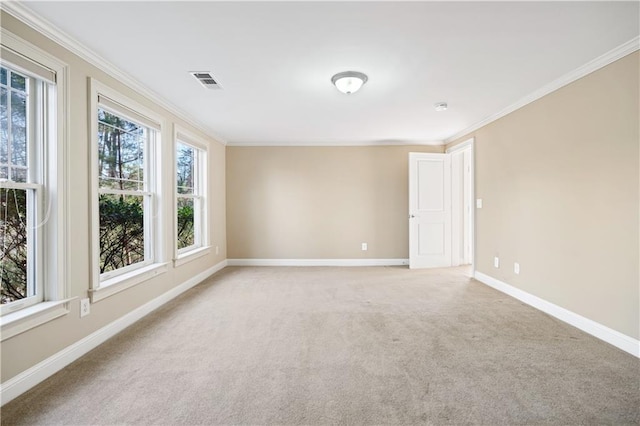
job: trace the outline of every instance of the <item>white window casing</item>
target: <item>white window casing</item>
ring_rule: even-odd
[[[173,206],[173,228],[174,266],[179,266],[185,263],[210,253],[209,218],[209,205],[210,201],[208,197],[209,191],[208,183],[209,151],[209,144],[203,139],[178,125],[174,125],[173,164],[173,191],[174,195]],[[190,194],[181,194],[177,189],[177,151],[179,143],[194,149],[195,158],[194,165],[193,187]],[[194,208],[194,244],[178,249],[178,225],[177,204],[179,199],[192,199]]]
[[[2,189],[27,190],[27,209],[33,213],[28,216],[27,246],[32,248],[32,264],[28,269],[29,281],[37,286],[36,297],[17,300],[0,308],[0,334],[4,340],[68,313],[68,300],[67,259],[63,255],[67,250],[69,227],[66,202],[68,175],[69,89],[68,66],[46,52],[14,35],[5,29],[0,29],[0,61],[3,67],[28,77],[28,117],[27,121],[28,161],[27,169],[29,174],[27,182],[4,181],[0,183]]]
[[[90,296],[93,303],[154,277],[167,270],[161,230],[165,219],[160,200],[162,183],[159,174],[161,162],[161,131],[164,126],[164,118],[160,115],[97,80],[89,78],[89,114],[90,126],[91,164],[90,168],[91,180],[91,277]],[[144,165],[144,188],[139,190],[100,188],[98,168],[99,161],[98,144],[98,113],[99,109],[138,124],[147,129],[144,138],[145,149],[143,157]],[[100,274],[100,245],[99,238],[100,216],[98,199],[101,194],[107,194],[143,197],[144,211],[144,261],[139,262]]]

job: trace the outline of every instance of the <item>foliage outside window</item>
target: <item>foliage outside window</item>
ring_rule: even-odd
[[[201,247],[203,243],[204,223],[204,204],[202,174],[202,170],[205,154],[203,150],[179,140],[176,144],[176,188],[177,248],[179,254]]]
[[[1,290],[0,301],[3,306],[18,303],[22,306],[43,300],[42,289],[36,266],[39,261],[37,247],[41,244],[38,231],[39,213],[42,209],[41,202],[42,194],[41,175],[35,140],[35,126],[43,127],[43,123],[34,123],[34,106],[37,81],[2,65],[0,69],[0,274]]]
[[[104,277],[109,277],[115,271],[122,272],[154,261],[150,245],[152,238],[152,211],[153,195],[151,188],[148,157],[151,143],[155,133],[152,129],[104,108],[98,108],[98,146],[99,230],[99,264],[100,274]]]

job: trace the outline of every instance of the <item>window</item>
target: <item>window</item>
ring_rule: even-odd
[[[21,332],[68,313],[65,282],[65,258],[67,225],[65,211],[65,176],[67,172],[64,157],[67,138],[67,102],[64,89],[67,73],[66,66],[39,49],[20,39],[5,29],[1,29],[0,60],[0,326],[1,341],[7,339]]]
[[[151,147],[154,143],[154,131],[144,126],[103,108],[98,108],[98,152],[99,210],[100,274],[108,277],[112,272],[153,262],[153,251],[149,248],[153,238],[153,227],[149,225],[154,196],[151,187],[149,167],[146,163]]]
[[[140,274],[146,279],[154,275],[144,275],[148,267],[159,264],[162,255],[158,238],[161,216],[158,206],[157,150],[160,144],[160,119],[125,97],[92,79],[92,112],[94,116],[94,137],[92,145],[95,196],[93,211],[93,250],[94,268],[92,292],[118,283],[132,285],[140,281]],[[136,280],[125,283],[127,279],[138,276]]]
[[[175,207],[176,237],[175,241],[176,249],[176,258],[179,259],[192,254],[205,247],[208,241],[207,234],[206,168],[207,162],[207,152],[206,145],[198,142],[193,136],[189,136],[183,131],[176,131],[175,167],[176,171],[176,203]]]
[[[10,310],[13,305],[28,306],[43,300],[42,278],[36,266],[42,260],[38,248],[41,244],[41,236],[37,225],[42,221],[42,200],[43,196],[42,175],[42,163],[39,159],[38,131],[44,128],[43,124],[36,119],[36,110],[41,83],[8,67],[2,66],[0,70],[0,121],[1,125],[0,144],[0,260],[1,304]]]

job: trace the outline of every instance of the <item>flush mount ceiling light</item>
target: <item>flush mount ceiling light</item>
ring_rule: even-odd
[[[442,111],[446,111],[448,107],[447,103],[445,102],[437,102],[439,103],[435,103],[434,106],[435,110],[439,112]]]
[[[368,78],[365,74],[359,72],[353,71],[346,71],[334,75],[331,79],[332,82],[340,92],[347,94],[355,93],[357,91],[361,88],[363,84],[367,82]]]

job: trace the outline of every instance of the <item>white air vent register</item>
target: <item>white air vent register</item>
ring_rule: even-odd
[[[194,71],[189,73],[196,78],[203,86],[209,89],[220,89],[220,86],[213,77],[210,72],[204,71]]]

